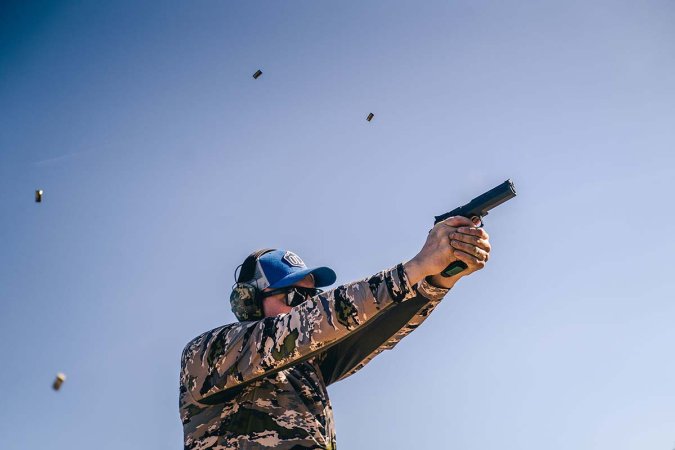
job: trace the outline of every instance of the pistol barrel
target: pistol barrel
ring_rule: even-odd
[[[434,224],[453,216],[459,215],[470,218],[477,216],[481,218],[487,215],[490,210],[516,196],[515,186],[512,181],[509,179],[501,184],[475,198],[465,205],[459,207],[447,213],[435,217]]]

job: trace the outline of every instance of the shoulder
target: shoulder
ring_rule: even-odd
[[[239,341],[253,330],[260,321],[251,321],[249,322],[238,322],[218,327],[203,333],[193,339],[186,344],[182,352],[182,366],[185,367],[188,362],[196,357],[202,357],[215,350],[220,353],[228,351],[233,344]]]

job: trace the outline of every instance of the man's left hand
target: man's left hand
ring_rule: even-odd
[[[483,228],[471,227],[460,227],[457,231],[449,235],[450,243],[454,250],[454,254],[457,258],[466,263],[468,267],[458,274],[450,277],[444,277],[439,274],[429,277],[429,281],[434,285],[438,287],[451,288],[460,278],[464,277],[484,268],[488,260],[491,247],[489,241],[489,235]]]

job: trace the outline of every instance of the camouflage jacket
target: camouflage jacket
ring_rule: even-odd
[[[364,280],[343,285],[314,297],[284,314],[256,321],[236,323],[220,327],[198,336],[184,348],[181,363],[179,404],[184,431],[184,448],[192,450],[219,449],[336,449],[332,411],[325,387],[356,372],[382,351],[391,348],[424,321],[447,292],[423,281],[411,287],[400,264]]]

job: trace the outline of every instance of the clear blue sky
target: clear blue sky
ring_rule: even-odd
[[[234,269],[252,249],[269,246],[294,250],[310,265],[330,265],[338,274],[338,283],[352,281],[411,258],[420,249],[433,218],[511,177],[520,195],[485,218],[494,251],[486,269],[460,282],[422,328],[354,376],[330,388],[341,449],[447,449],[670,450],[675,446],[675,317],[672,228],[675,169],[675,5],[674,1],[496,1],[248,2],[224,1],[4,2],[0,10],[0,321],[1,449],[182,449],[182,431],[177,409],[179,357],[184,344],[199,333],[234,320],[228,300]],[[54,375],[62,370],[69,377],[59,393],[50,390]],[[37,187],[45,190],[43,204],[32,201]],[[256,81],[250,76],[259,68],[265,73]]]

